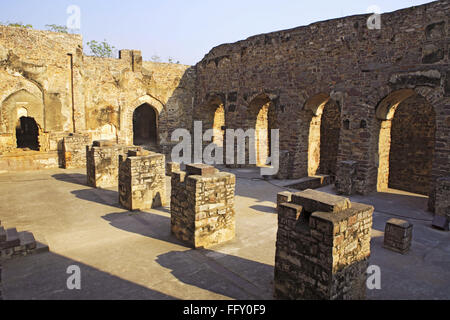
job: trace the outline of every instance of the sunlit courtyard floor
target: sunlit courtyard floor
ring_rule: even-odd
[[[192,250],[174,238],[170,232],[170,208],[131,213],[119,207],[117,189],[101,190],[86,187],[85,170],[58,170],[0,174],[0,219],[5,227],[34,232],[37,240],[48,244],[51,252],[34,255],[5,262],[3,272],[3,294],[5,299],[272,299],[272,294],[276,231],[277,233],[276,193],[285,190],[284,186],[292,182],[272,180],[268,182],[258,178],[256,169],[230,170],[238,176],[236,190],[236,217],[237,223],[236,240],[209,250]],[[381,268],[381,290],[367,290],[368,299],[450,299],[450,234],[431,228],[432,215],[426,211],[427,198],[394,190],[389,190],[365,197],[355,196],[351,200],[375,205],[371,263]],[[385,223],[390,217],[408,217],[414,225],[412,250],[405,256],[386,250],[382,246]],[[78,265],[81,270],[81,290],[68,290],[66,284],[68,276],[66,269],[72,265]],[[333,193],[333,187],[327,186],[322,191]]]

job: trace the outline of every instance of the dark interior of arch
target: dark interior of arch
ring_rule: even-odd
[[[338,148],[339,143],[341,119],[340,118],[340,111],[339,107],[335,101],[331,100],[325,105],[322,116],[320,130],[320,162],[318,170],[318,174],[323,174],[336,176]]]
[[[28,149],[39,151],[39,129],[37,124],[33,117],[21,117],[16,128],[17,148],[30,148]]]
[[[134,111],[133,116],[133,137],[135,145],[157,145],[157,115],[155,109],[147,104],[143,104]]]
[[[391,143],[389,161],[389,187],[392,188],[425,195],[429,195],[430,191],[431,176],[435,145],[435,136],[436,126],[435,113],[432,106],[421,96],[416,95],[409,98],[400,104],[395,112],[392,122],[391,135]]]

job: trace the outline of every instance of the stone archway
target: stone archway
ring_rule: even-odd
[[[158,115],[157,111],[153,107],[146,103],[145,103],[134,110],[133,117],[133,141],[134,145],[140,146],[157,147],[159,143],[158,132]]]
[[[268,159],[271,155],[271,129],[278,129],[278,125],[275,110],[275,106],[271,98],[265,94],[260,94],[251,101],[248,107],[248,129],[255,129],[255,144],[256,166],[264,166],[269,165]]]
[[[382,191],[389,188],[402,190],[423,195],[430,196],[433,188],[432,174],[436,135],[436,115],[432,104],[428,102],[425,98],[411,89],[394,91],[380,103],[377,109],[377,118],[381,120],[378,151],[378,171],[377,190]]]
[[[324,93],[320,93],[308,99],[305,105],[305,109],[312,111],[312,116],[309,127],[308,148],[308,175],[313,176],[317,174],[322,174],[336,176],[336,172],[337,158],[339,143],[341,121],[339,104]]]

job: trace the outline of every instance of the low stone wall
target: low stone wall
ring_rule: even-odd
[[[110,141],[94,141],[93,146],[86,146],[86,159],[87,181],[88,185],[95,188],[109,188],[118,186],[119,174],[119,155],[126,156],[129,151],[141,151],[141,147],[118,145]]]
[[[370,247],[373,207],[356,203],[351,203],[348,199],[312,190],[308,190],[292,194],[290,202],[280,204],[278,211],[278,230],[276,248],[274,288],[274,295],[276,299],[329,300],[345,300],[364,299],[366,290],[366,274],[370,252]]]
[[[166,206],[165,160],[164,155],[146,151],[128,151],[127,156],[119,155],[119,201],[122,206],[129,210],[142,210]]]
[[[82,168],[86,167],[86,146],[91,144],[90,138],[88,134],[71,134],[68,136],[63,138],[63,166],[65,169]]]
[[[172,172],[171,211],[171,231],[177,238],[187,243],[195,248],[208,247],[234,239],[235,235],[235,214],[234,207],[235,185],[235,175],[230,173],[220,172],[213,167],[204,165],[186,165],[186,172],[182,171],[178,171]]]

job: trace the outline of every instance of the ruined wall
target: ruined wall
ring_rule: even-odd
[[[121,50],[119,59],[83,56],[81,36],[20,28],[0,26],[0,153],[12,152],[16,147],[15,127],[19,118],[24,115],[35,119],[40,129],[39,140],[41,145],[40,151],[61,151],[63,138],[72,132],[88,134],[91,140],[112,140],[129,145],[133,143],[133,113],[136,108],[145,103],[154,108],[158,114],[159,147],[157,148],[167,152],[171,133],[175,129],[181,127],[191,127],[192,115],[192,106],[195,82],[195,69],[185,65],[143,62],[140,50]]]
[[[434,108],[436,115],[436,145],[431,180],[433,185],[436,178],[450,171],[450,143],[448,139],[450,113],[449,40],[448,36],[450,9],[450,1],[441,1],[381,15],[381,30],[368,30],[367,24],[368,15],[360,15],[320,22],[304,27],[259,35],[231,44],[224,44],[212,49],[197,66],[196,106],[202,106],[213,94],[222,97],[226,114],[226,124],[228,128],[248,128],[253,124],[248,112],[254,100],[265,93],[273,102],[280,131],[280,150],[286,150],[290,161],[283,161],[288,168],[280,169],[288,172],[291,179],[308,175],[308,135],[312,114],[310,109],[305,107],[306,101],[318,94],[328,96],[337,103],[341,111],[339,147],[337,161],[358,161],[358,166],[354,184],[356,192],[365,194],[376,190],[377,182],[379,134],[382,121],[376,117],[377,107],[383,99],[396,90],[408,88],[425,98]],[[198,109],[195,114],[195,119],[201,119]]]

